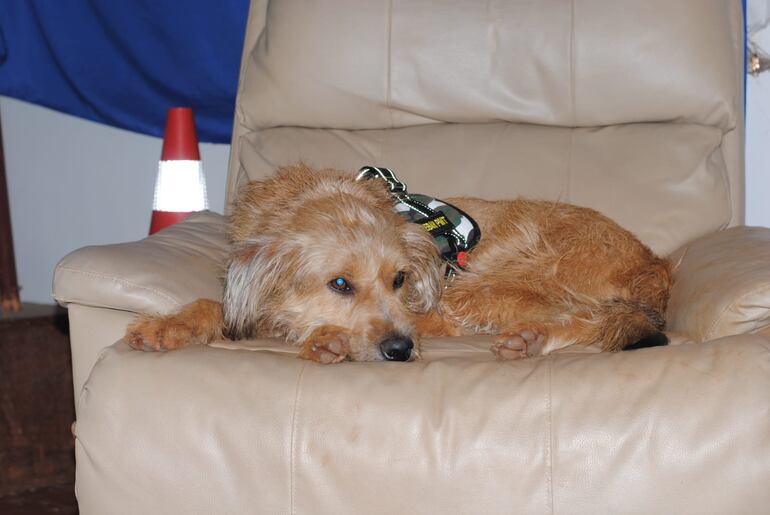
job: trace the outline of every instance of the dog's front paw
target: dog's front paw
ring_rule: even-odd
[[[513,360],[531,356],[541,355],[547,336],[545,329],[537,325],[526,325],[511,331],[506,331],[497,338],[491,348],[491,351],[496,355],[498,359],[509,360]]]
[[[334,327],[322,327],[315,330],[308,339],[304,341],[298,357],[324,364],[329,364],[338,363],[347,359],[350,353],[349,336],[343,329]]]
[[[125,338],[128,344],[134,349],[148,351],[165,351],[178,349],[196,342],[198,336],[197,332],[193,327],[170,316],[142,316],[128,327]]]

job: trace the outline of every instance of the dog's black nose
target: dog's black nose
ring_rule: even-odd
[[[382,353],[386,360],[393,361],[406,361],[410,358],[412,350],[414,346],[413,342],[410,337],[400,336],[394,336],[388,338],[380,343],[379,346]]]

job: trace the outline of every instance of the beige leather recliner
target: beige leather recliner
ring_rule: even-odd
[[[613,354],[564,353],[512,362],[496,362],[488,349],[492,337],[434,339],[423,343],[423,360],[411,363],[346,363],[328,367],[294,358],[297,350],[277,341],[222,342],[165,353],[133,352],[119,339],[136,312],[169,312],[201,296],[218,300],[227,248],[224,217],[206,212],[140,242],[81,249],[64,258],[55,270],[54,296],[69,308],[77,411],[77,493],[82,514],[291,514],[761,513],[770,505],[770,229],[743,227],[743,22],[739,0],[436,1],[332,0],[252,1],[240,75],[228,185],[230,201],[242,183],[294,162],[353,170],[367,164],[392,167],[415,192],[506,198],[518,195],[566,201],[599,209],[636,233],[659,254],[672,254],[678,266],[667,320],[677,345]]]

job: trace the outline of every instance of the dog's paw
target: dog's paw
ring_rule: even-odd
[[[170,316],[143,316],[129,326],[125,335],[125,339],[132,348],[145,351],[162,351],[175,350],[196,343],[199,335],[195,328]]]
[[[507,360],[513,360],[533,356],[541,355],[547,336],[545,329],[536,325],[527,325],[513,331],[508,331],[500,335],[495,341],[491,348],[491,350],[498,359]]]
[[[324,364],[332,364],[341,362],[347,359],[350,353],[349,336],[342,329],[331,327],[323,327],[315,330],[307,340],[302,344],[302,348],[299,353],[298,357]]]

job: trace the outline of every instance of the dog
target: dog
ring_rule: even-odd
[[[419,342],[424,337],[488,334],[497,336],[490,350],[501,360],[544,355],[576,345],[607,351],[666,344],[664,315],[672,281],[671,262],[656,255],[628,231],[595,210],[564,203],[524,199],[493,201],[462,197],[446,200],[476,220],[482,238],[468,254],[465,266],[449,276],[430,233],[394,211],[394,201],[384,180],[357,180],[353,174],[332,170],[315,170],[301,164],[280,169],[271,178],[246,184],[234,205],[228,229],[231,245],[222,303],[201,298],[171,315],[142,316],[128,327],[125,339],[134,349],[169,350],[224,338],[279,337],[299,347],[299,357],[326,364],[346,361],[407,361],[419,358]]]

